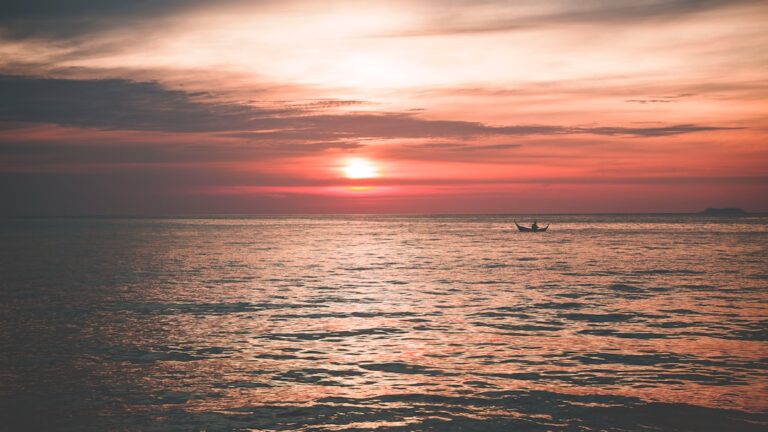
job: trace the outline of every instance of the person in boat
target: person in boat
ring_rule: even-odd
[[[532,231],[537,232],[539,229],[539,225],[538,227],[537,221],[534,221],[531,227]]]

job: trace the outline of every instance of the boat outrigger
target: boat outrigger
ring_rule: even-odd
[[[519,225],[515,220],[514,222],[516,226],[520,232],[544,232],[548,229],[549,225],[545,227],[541,228],[539,228],[535,221],[532,226],[530,228],[528,227]]]

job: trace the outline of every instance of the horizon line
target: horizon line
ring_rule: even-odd
[[[768,215],[768,211],[761,211],[753,212],[745,211],[741,214],[721,215],[706,214],[704,210],[696,212],[556,212],[534,213],[527,212],[513,213],[428,213],[421,212],[409,213],[348,213],[340,212],[334,213],[330,212],[326,213],[233,213],[211,214],[93,214],[71,215],[0,215],[0,219],[6,220],[11,219],[213,219],[275,217],[327,217],[350,216],[385,216],[395,217],[399,216],[420,217],[493,216],[527,216],[610,216],[633,215],[659,216],[668,215],[696,215],[723,218],[723,217],[746,216],[759,216]]]

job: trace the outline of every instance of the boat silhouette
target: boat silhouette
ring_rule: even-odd
[[[548,229],[549,225],[545,227],[536,229],[529,227],[519,225],[515,220],[514,222],[516,226],[520,232],[544,232]]]

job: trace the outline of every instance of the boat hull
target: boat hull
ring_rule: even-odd
[[[515,222],[516,227],[517,227],[520,232],[532,232],[530,233],[539,232],[544,232],[548,229],[549,225],[543,228],[539,228],[539,229],[535,231],[531,228],[523,226],[520,225]]]

